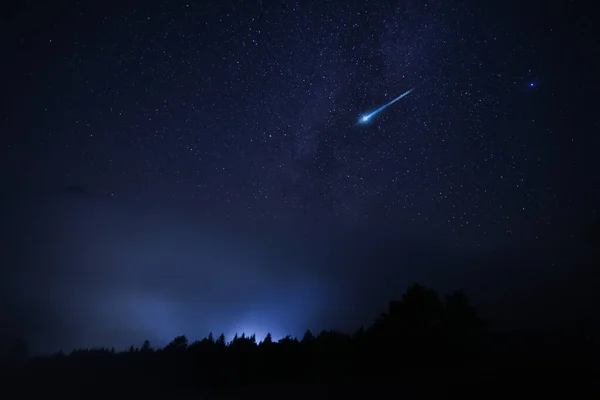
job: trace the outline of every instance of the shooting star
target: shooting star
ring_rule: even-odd
[[[359,120],[359,122],[364,124],[365,123],[369,122],[373,116],[374,116],[389,106],[406,96],[411,93],[414,89],[415,88],[412,88],[399,96],[388,103],[382,106],[376,110],[368,114],[362,115]]]

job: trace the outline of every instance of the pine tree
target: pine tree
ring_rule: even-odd
[[[222,333],[218,338],[216,341],[216,345],[220,348],[222,349],[226,347],[226,342],[224,334]]]
[[[272,337],[271,333],[267,333],[267,334],[262,343],[264,345],[271,345],[273,343],[272,338]]]

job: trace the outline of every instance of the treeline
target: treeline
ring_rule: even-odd
[[[390,302],[388,309],[369,326],[350,334],[329,330],[314,334],[307,330],[302,338],[288,337],[273,342],[270,334],[260,342],[253,336],[237,335],[228,343],[223,334],[215,338],[212,334],[190,344],[185,336],[178,336],[163,348],[153,348],[149,341],[123,352],[103,348],[74,350],[68,355],[61,353],[28,359],[11,372],[15,382],[42,382],[47,387],[64,389],[75,386],[104,390],[108,383],[122,388],[133,388],[140,394],[139,380],[145,381],[144,391],[164,390],[173,391],[212,387],[232,387],[248,383],[339,382],[364,381],[411,376],[423,369],[446,370],[441,376],[447,379],[458,379],[447,371],[469,371],[469,379],[473,380],[487,369],[506,367],[580,367],[592,365],[594,356],[589,343],[581,338],[569,338],[549,343],[534,334],[492,334],[464,293],[456,292],[441,299],[437,292],[415,284],[397,301]],[[24,343],[20,343],[21,356]]]

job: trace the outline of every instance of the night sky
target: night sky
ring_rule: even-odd
[[[558,298],[584,302],[597,229],[600,181],[598,171],[598,38],[582,2],[376,1],[320,1],[250,1],[38,2],[17,2],[3,11],[0,22],[2,101],[0,127],[2,198],[2,318],[9,334],[24,334],[35,349],[50,350],[80,346],[127,346],[148,339],[159,345],[182,333],[193,339],[213,333],[247,332],[300,335],[307,328],[355,329],[371,320],[415,281],[443,290],[465,288],[486,314],[502,322],[530,320],[532,310]],[[359,119],[412,89],[407,95],[361,124]],[[556,320],[560,314],[556,304],[547,315]]]

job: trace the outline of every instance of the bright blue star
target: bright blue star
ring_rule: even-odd
[[[529,85],[529,87],[534,87],[535,86],[535,82],[530,82]]]

